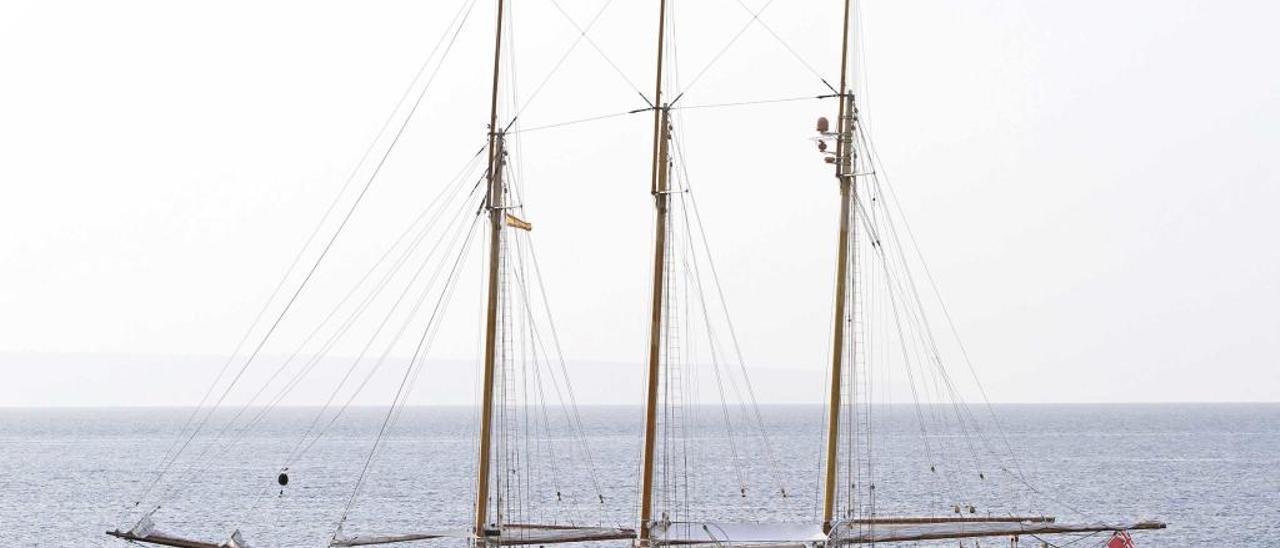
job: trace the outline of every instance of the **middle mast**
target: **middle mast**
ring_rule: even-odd
[[[669,141],[670,137],[669,108],[663,101],[663,78],[666,8],[667,0],[659,0],[659,18],[655,83],[651,189],[655,210],[655,226],[652,299],[647,372],[642,467],[642,480],[640,492],[639,543],[643,548],[651,545],[657,433],[657,413],[663,338],[663,313],[667,255],[666,244],[669,210]]]
[[[497,0],[497,16],[495,36],[488,151],[488,190],[486,203],[490,226],[490,243],[487,279],[487,303],[485,331],[481,420],[476,497],[474,505],[474,537],[487,544],[487,537],[493,532],[489,526],[488,508],[491,474],[495,372],[497,359],[499,295],[504,204],[503,168],[504,164],[504,131],[498,127],[498,104],[505,0]]]

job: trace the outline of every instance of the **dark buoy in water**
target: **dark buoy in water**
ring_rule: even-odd
[[[287,473],[281,472],[278,476],[277,480],[279,485],[283,487],[287,485],[289,481],[289,477]]]

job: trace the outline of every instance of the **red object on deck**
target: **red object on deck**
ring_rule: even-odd
[[[1107,544],[1105,548],[1135,548],[1131,536],[1125,531],[1119,531],[1114,534]]]

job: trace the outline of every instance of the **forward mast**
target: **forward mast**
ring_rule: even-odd
[[[491,531],[488,522],[488,505],[492,455],[494,399],[498,336],[497,330],[503,220],[504,212],[504,197],[503,176],[505,136],[497,124],[501,69],[502,35],[505,0],[497,0],[497,7],[489,130],[488,165],[488,191],[486,203],[489,217],[490,231],[487,289],[480,437],[476,497],[474,507],[473,533],[477,539],[486,539]]]

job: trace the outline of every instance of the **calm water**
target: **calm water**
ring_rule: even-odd
[[[923,438],[911,407],[876,409],[872,468],[879,514],[947,513],[954,504],[974,504],[980,513],[1041,512],[1068,518],[1157,518],[1171,523],[1168,530],[1138,535],[1138,546],[1280,546],[1280,405],[1142,405],[996,406],[1004,435],[960,436],[938,430]],[[383,412],[361,408],[342,420],[299,458],[287,458],[314,415],[314,409],[280,410],[229,448],[196,441],[188,453],[205,458],[180,461],[148,499],[164,501],[155,516],[161,530],[222,542],[238,526],[254,546],[324,546],[346,506]],[[188,414],[183,409],[40,410],[0,409],[0,541],[7,546],[124,546],[101,535],[105,529],[128,526],[138,513],[128,508]],[[749,421],[735,415],[736,436],[725,435],[719,408],[688,410],[690,426],[665,463],[663,507],[678,517],[803,520],[813,517],[822,414],[817,407],[767,407],[762,408],[772,459]],[[639,412],[632,408],[586,408],[582,416],[592,464],[556,409],[544,418],[554,436],[542,435],[540,414],[512,421],[534,434],[511,434],[500,450],[520,457],[507,463],[502,481],[512,519],[631,525],[635,505]],[[366,473],[367,482],[347,513],[344,532],[403,532],[467,524],[474,450],[473,409],[415,407],[401,416]],[[274,476],[288,462],[291,480],[282,497]],[[1101,536],[1071,546],[1097,546]],[[790,492],[785,500],[776,494],[781,485]],[[225,416],[210,422],[216,432]]]

